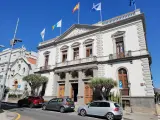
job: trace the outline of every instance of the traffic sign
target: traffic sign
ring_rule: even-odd
[[[123,89],[123,85],[121,80],[119,80],[119,89]]]

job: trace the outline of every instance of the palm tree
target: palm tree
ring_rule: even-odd
[[[101,100],[106,98],[108,101],[109,94],[112,88],[116,87],[117,86],[117,82],[111,78],[107,78],[101,77],[100,78],[96,77],[94,78],[92,78],[90,84],[90,85],[94,92],[93,95],[93,99],[96,100]]]

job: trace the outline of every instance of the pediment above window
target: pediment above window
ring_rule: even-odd
[[[125,33],[125,31],[118,31],[114,33],[114,35],[113,33],[111,37],[116,37],[123,36]]]
[[[92,44],[94,40],[95,39],[88,39],[84,41],[83,44]]]
[[[42,54],[47,55],[51,54],[50,53],[50,51],[46,51]]]
[[[80,47],[78,46],[82,43],[76,42],[72,44],[71,47]]]
[[[60,50],[64,50],[68,49],[69,46],[65,45],[61,47]]]

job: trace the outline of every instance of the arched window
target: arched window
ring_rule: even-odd
[[[128,77],[126,69],[122,68],[118,70],[118,74],[119,80],[120,81],[122,82],[122,87],[123,87],[122,91],[122,95],[127,95],[128,97],[129,93],[128,83],[128,79],[127,75]]]

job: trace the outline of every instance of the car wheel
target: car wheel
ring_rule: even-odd
[[[82,116],[86,116],[86,110],[82,109],[81,111],[80,109],[80,115]]]
[[[106,116],[107,120],[114,120],[114,114],[110,112],[109,114],[108,112]]]
[[[28,106],[31,108],[35,107],[34,106],[34,104],[32,103]]]
[[[63,113],[65,112],[65,108],[64,107],[60,107],[60,112]]]
[[[43,105],[42,108],[42,110],[46,110],[46,105]]]
[[[22,107],[22,104],[18,103],[18,107]]]

